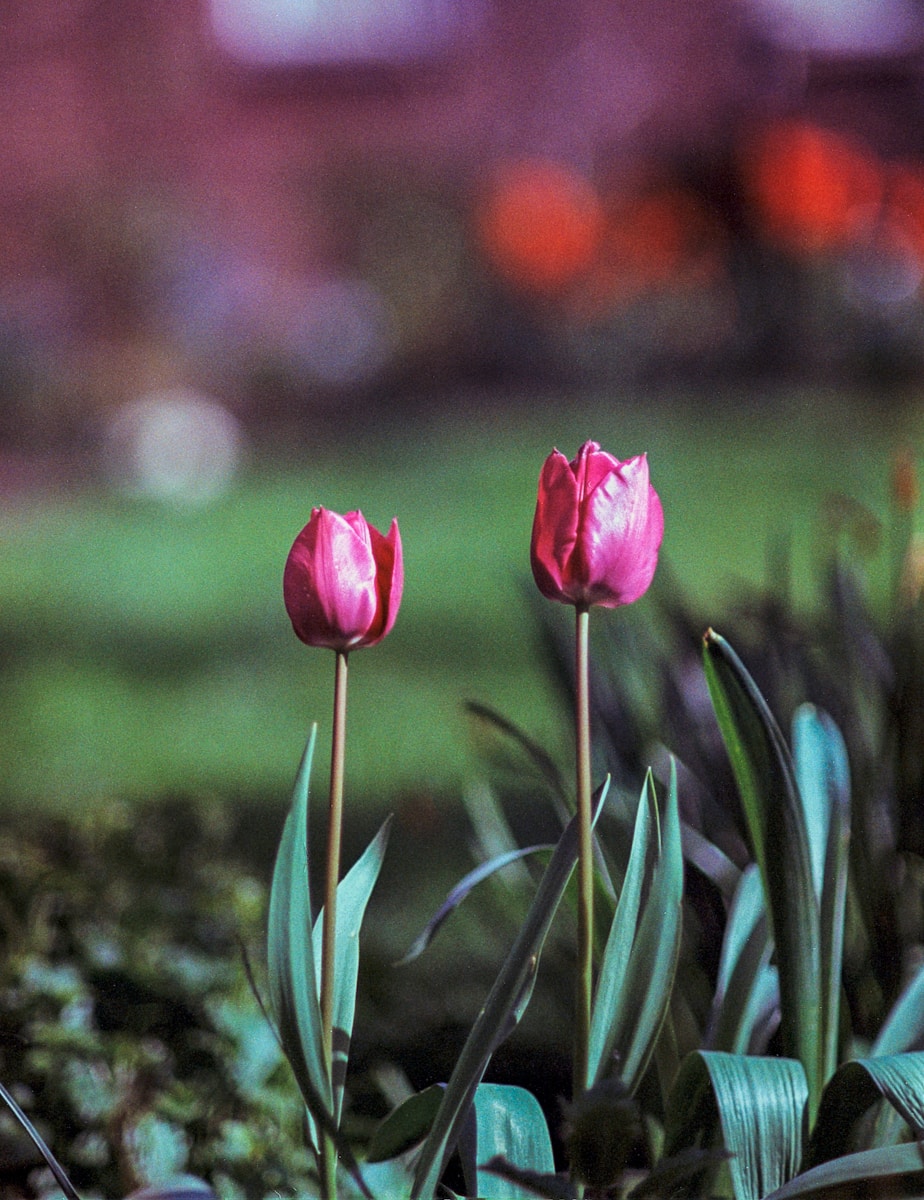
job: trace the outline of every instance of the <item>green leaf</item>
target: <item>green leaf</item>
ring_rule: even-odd
[[[512,740],[525,754],[527,758],[547,785],[557,802],[556,806],[560,816],[567,820],[567,812],[565,806],[566,786],[555,761],[548,751],[505,716],[489,706],[475,701],[468,701],[465,706],[467,713]]]
[[[308,1114],[307,1129],[312,1150],[318,1155],[317,1126],[329,1134],[336,1144],[338,1154],[364,1196],[368,1193],[351,1148],[340,1133],[334,1113],[333,1091],[323,1051],[317,977],[312,931],[314,924],[310,893],[308,838],[308,802],[310,777],[317,727],[312,725],[296,778],[291,809],[285,823],[275,863],[270,893],[267,939],[269,998],[277,1035],[303,1097]],[[368,851],[373,859],[384,850],[384,843],[377,849],[385,827]],[[357,892],[361,892],[370,867],[359,870]],[[352,1001],[349,1020],[352,1025]]]
[[[0,1083],[0,1098],[7,1106],[16,1120],[31,1140],[47,1165],[63,1194],[69,1200],[79,1200],[79,1196],[62,1167],[32,1122],[6,1087]]]
[[[796,774],[808,835],[814,885],[820,906],[820,944],[823,1016],[823,1082],[832,1075],[838,1064],[843,953],[850,830],[850,779],[846,747],[838,728],[827,714],[809,705],[802,705],[795,714],[793,724],[793,751]]]
[[[364,852],[337,887],[333,1005],[333,1061],[332,1068],[335,1118],[340,1122],[350,1043],[354,1019],[359,960],[359,935],[367,904],[380,872],[387,844],[391,821],[389,816]],[[316,987],[320,996],[320,968],[323,934],[323,908],[314,924],[313,935]]]
[[[658,818],[653,783],[649,772],[640,795],[632,844],[625,876],[607,940],[595,993],[590,1032],[588,1066],[588,1086],[595,1084],[602,1074],[608,1074],[616,1035],[623,1027],[626,1005],[635,1005],[635,998],[626,996],[625,986],[630,955],[638,930],[643,888],[657,852]]]
[[[757,867],[752,863],[741,875],[727,919],[706,1040],[707,1048],[734,1053],[746,1053],[751,1046],[756,1027],[769,999],[778,1001],[777,973],[769,965],[773,946],[768,930],[762,886]]]
[[[812,1121],[821,1095],[823,1068],[823,1022],[819,908],[814,886],[805,819],[790,753],[764,698],[736,654],[724,639],[709,629],[704,640],[705,669],[713,705],[738,784],[753,854],[760,870],[777,956],[781,1011],[781,1030],[784,1052],[802,1062],[809,1088],[809,1116]]]
[[[297,774],[291,810],[286,820],[275,864],[270,894],[268,924],[268,976],[270,1004],[283,1050],[289,1062],[309,1112],[316,1121],[329,1130],[335,1129],[332,1092],[323,1049],[315,960],[311,931],[314,923],[311,905],[308,863],[308,801],[310,774],[317,728],[313,725]]]
[[[793,1177],[802,1156],[802,1133],[808,1092],[804,1070],[797,1060],[753,1057],[701,1050],[690,1055],[683,1062],[669,1100],[666,1125],[665,1156],[669,1158],[693,1147],[707,1149],[718,1144],[729,1153],[728,1168],[736,1200],[758,1200]]]
[[[545,938],[577,860],[578,850],[577,818],[573,818],[565,829],[548,864],[524,922],[463,1047],[449,1081],[438,1113],[418,1160],[412,1196],[416,1199],[432,1196],[448,1156],[457,1141],[462,1125],[494,1050],[518,1022],[529,1000]],[[609,784],[608,779],[595,796],[595,819],[599,815]]]
[[[635,1090],[648,1063],[669,1004],[680,945],[683,866],[675,768],[673,761],[662,829],[653,782],[648,776],[640,797],[631,852],[624,882],[607,940],[594,999],[589,1042],[589,1085],[615,1073],[631,1094]]]
[[[419,957],[428,946],[444,922],[477,884],[508,865],[529,855],[540,851],[551,852],[555,847],[550,844],[537,844],[528,847],[507,851],[480,865],[464,876],[452,889],[443,903],[430,919],[404,956],[396,965],[405,965]]]
[[[919,1052],[855,1060],[845,1064],[837,1071],[825,1090],[806,1158],[806,1165],[814,1166],[842,1155],[858,1147],[851,1142],[851,1131],[871,1107],[882,1099],[887,1100],[917,1136],[924,1132],[924,1053]]]
[[[723,1150],[705,1150],[691,1147],[670,1158],[661,1158],[647,1175],[628,1192],[627,1200],[662,1200],[666,1196],[680,1196],[684,1194],[681,1185],[728,1160],[729,1154]]]
[[[684,858],[710,880],[726,900],[730,900],[738,884],[741,872],[732,860],[721,850],[698,830],[685,822],[681,821],[681,832]]]
[[[575,1200],[575,1187],[566,1173],[541,1173],[519,1168],[510,1163],[502,1156],[498,1155],[484,1164],[484,1173],[494,1175],[519,1185],[523,1196],[528,1198],[539,1197],[545,1200]]]
[[[924,965],[922,965],[904,989],[886,1019],[871,1049],[872,1056],[893,1054],[920,1048],[924,1043]]]
[[[406,1160],[399,1158],[375,1163],[363,1163],[360,1171],[354,1177],[344,1176],[338,1179],[337,1188],[337,1200],[368,1200],[373,1197],[377,1200],[408,1200],[412,1183],[412,1176]],[[312,1192],[309,1196],[303,1196],[299,1200],[312,1200],[316,1193]]]
[[[776,1191],[766,1196],[765,1200],[880,1200],[924,1200],[924,1156],[918,1142],[874,1149],[840,1157],[798,1175]]]
[[[812,868],[813,881],[819,900],[822,894],[830,836],[829,829],[839,810],[845,810],[849,819],[850,779],[845,745],[837,727],[828,715],[809,704],[802,704],[793,716],[793,758],[796,777],[804,811]]]
[[[431,1128],[444,1091],[444,1084],[434,1084],[422,1091],[410,1096],[389,1113],[375,1129],[366,1152],[366,1161],[371,1163],[385,1160],[404,1153],[423,1140]]]
[[[543,1112],[536,1098],[527,1089],[509,1085],[482,1083],[476,1089],[472,1109],[473,1117],[460,1136],[459,1147],[467,1188],[473,1196],[489,1196],[493,1200],[529,1200],[534,1194],[509,1179],[501,1178],[482,1168],[490,1159],[501,1156],[519,1169],[553,1176],[555,1168],[550,1136]]]

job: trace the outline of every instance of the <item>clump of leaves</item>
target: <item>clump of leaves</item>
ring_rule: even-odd
[[[257,961],[262,954],[266,863],[242,860],[240,848],[261,841],[256,815],[238,812],[233,822],[226,806],[181,801],[156,805],[115,805],[81,825],[18,814],[5,818],[0,835],[0,1076],[82,1193],[116,1196],[185,1172],[211,1179],[224,1197],[262,1196],[274,1189],[298,1188],[309,1167],[300,1146],[301,1109],[275,1039],[251,992],[242,960],[242,943]],[[41,1195],[59,1188],[31,1141],[6,1111],[0,1119],[0,1191],[9,1196]]]

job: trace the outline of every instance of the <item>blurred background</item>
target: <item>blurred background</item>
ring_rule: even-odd
[[[924,437],[924,6],[917,0],[648,0],[629,5],[594,0],[44,0],[9,0],[0,11],[0,796],[73,814],[137,796],[285,799],[309,721],[327,722],[333,658],[297,644],[281,604],[281,566],[312,505],[360,509],[383,530],[397,514],[406,550],[406,598],[395,632],[374,653],[354,658],[348,786],[379,808],[403,796],[418,820],[469,776],[472,751],[462,703],[470,698],[507,712],[563,759],[569,746],[552,684],[540,668],[527,551],[539,467],[554,444],[570,455],[590,436],[622,458],[646,450],[667,514],[663,573],[720,629],[724,599],[786,558],[797,603],[812,605],[819,549],[843,538],[868,564],[872,592],[889,586],[889,486],[896,462],[912,468]]]

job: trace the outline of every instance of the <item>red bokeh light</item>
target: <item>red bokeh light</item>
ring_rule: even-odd
[[[544,158],[501,164],[495,171],[476,212],[477,235],[488,262],[501,278],[524,291],[552,295],[570,284],[588,268],[596,254],[604,224],[602,207],[592,184],[576,170]]]
[[[741,174],[744,191],[753,208],[757,226],[763,235],[795,253],[815,253],[842,249],[850,245],[869,212],[880,204],[883,192],[882,170],[876,158],[864,145],[805,121],[788,120],[773,124],[750,136],[741,152]]]
[[[924,170],[918,165],[895,164],[889,167],[886,177],[886,202],[892,222],[898,226],[919,260],[924,263]]]
[[[663,184],[611,202],[598,264],[589,291],[607,303],[630,301],[641,295],[664,288],[711,282],[721,271],[725,256],[725,235],[720,223],[697,196],[680,186]]]

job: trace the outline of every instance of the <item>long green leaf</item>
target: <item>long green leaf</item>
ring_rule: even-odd
[[[467,701],[465,707],[470,715],[504,735],[520,748],[549,787],[552,794],[556,801],[556,808],[564,823],[567,818],[565,799],[567,792],[564,780],[553,756],[539,743],[508,718],[489,706],[476,701]]]
[[[547,1200],[575,1200],[576,1190],[567,1173],[561,1172],[553,1174],[536,1172],[516,1167],[499,1154],[487,1162],[483,1167],[486,1175],[499,1177],[517,1184],[529,1199],[537,1197]]]
[[[727,920],[717,976],[716,988],[706,1038],[707,1048],[734,1053],[746,1053],[752,1042],[756,1026],[762,1012],[768,989],[777,990],[776,974],[769,966],[773,946],[769,935],[762,887],[758,869],[752,863],[741,875]]]
[[[833,1074],[838,1064],[842,970],[850,829],[850,779],[846,747],[838,728],[827,714],[809,705],[802,705],[796,712],[793,722],[793,754],[796,774],[808,835],[814,883],[820,906],[820,944],[823,1016],[823,1082]]]
[[[662,1200],[666,1197],[680,1197],[688,1195],[685,1183],[702,1176],[727,1160],[729,1156],[725,1150],[709,1150],[692,1147],[670,1158],[663,1158],[627,1193],[627,1200]]]
[[[820,900],[824,883],[827,853],[830,839],[829,828],[839,808],[846,808],[849,818],[849,769],[844,742],[837,727],[828,715],[811,704],[803,704],[795,712],[792,726],[793,764],[804,811],[815,889]]]
[[[588,1063],[588,1086],[595,1084],[602,1076],[610,1073],[613,1047],[617,1033],[621,1028],[626,1004],[625,988],[629,959],[637,933],[644,885],[657,853],[658,829],[658,813],[650,771],[645,780],[639,800],[630,854],[622,887],[609,932],[597,982],[590,1029]],[[627,999],[634,1005],[635,997]]]
[[[423,1140],[431,1128],[442,1099],[444,1085],[434,1084],[410,1096],[389,1113],[376,1128],[367,1148],[366,1161],[370,1163],[380,1162],[404,1153]]]
[[[495,1049],[520,1019],[530,996],[542,948],[552,921],[577,860],[578,850],[577,818],[566,827],[547,866],[525,920],[459,1056],[449,1081],[438,1113],[418,1160],[412,1196],[416,1199],[432,1196],[448,1156],[455,1144],[477,1087]],[[595,798],[595,818],[599,815],[608,787],[608,779]]]
[[[914,1143],[878,1148],[840,1157],[798,1175],[776,1191],[767,1196],[763,1200],[899,1200],[924,1200],[924,1157],[920,1144]]]
[[[0,1098],[7,1106],[14,1117],[33,1143],[46,1163],[63,1194],[69,1200],[80,1200],[79,1196],[62,1167],[32,1122],[6,1087],[0,1083]]]
[[[809,1088],[809,1116],[812,1121],[820,1098],[823,1073],[823,1027],[819,908],[814,888],[808,838],[791,756],[779,729],[760,691],[726,640],[709,629],[704,640],[705,669],[711,697],[740,792],[753,854],[761,872],[777,956],[781,1009],[781,1030],[784,1052],[803,1063]]]
[[[387,844],[391,821],[389,816],[364,852],[337,887],[333,1005],[333,1052],[332,1079],[335,1118],[340,1123],[350,1043],[352,1036],[359,962],[359,934],[368,902],[380,872]],[[323,908],[314,923],[313,935],[316,985],[320,996],[320,967],[323,933]]]
[[[701,1050],[688,1056],[682,1065],[670,1097],[666,1124],[665,1157],[670,1157],[697,1146],[705,1149],[718,1144],[729,1153],[728,1168],[736,1200],[759,1200],[794,1176],[802,1155],[802,1135],[807,1097],[807,1084],[803,1068],[797,1060],[780,1058],[761,1058]]]
[[[681,820],[681,832],[684,858],[710,880],[726,900],[730,901],[740,878],[741,871],[728,856],[698,830]]]
[[[476,885],[510,864],[521,860],[531,854],[543,851],[551,853],[555,846],[544,843],[507,851],[478,866],[468,873],[455,885],[401,960],[394,965],[403,966],[420,956],[429,945],[444,922],[465,898]]]
[[[317,727],[313,725],[297,774],[291,810],[286,820],[275,864],[270,895],[268,923],[268,978],[270,1003],[281,1043],[311,1116],[330,1131],[335,1127],[332,1091],[324,1056],[312,936],[313,916],[311,904],[308,862],[308,802],[310,775]]]
[[[337,1200],[368,1200],[373,1197],[377,1200],[409,1200],[412,1178],[411,1171],[405,1157],[399,1157],[376,1163],[363,1163],[352,1177],[344,1175],[337,1179]],[[299,1200],[316,1200],[313,1192]]]
[[[591,1086],[614,1072],[632,1093],[641,1080],[668,1009],[680,946],[683,867],[675,765],[673,761],[663,823],[659,819],[653,780],[647,779],[641,794],[629,863],[604,954],[594,1000],[590,1035],[589,1082]]]
[[[888,1015],[871,1049],[872,1056],[895,1054],[924,1047],[924,965],[922,965],[906,986]]]
[[[517,1183],[483,1169],[489,1160],[499,1155],[519,1169],[545,1175],[554,1175],[555,1167],[550,1136],[543,1112],[536,1098],[526,1089],[510,1085],[483,1083],[476,1088],[472,1109],[473,1118],[468,1123],[459,1140],[459,1147],[466,1184],[471,1196],[490,1196],[492,1200],[530,1200],[533,1194]]]
[[[310,892],[308,806],[310,775],[317,729],[313,724],[297,773],[291,809],[286,819],[274,867],[270,894],[267,938],[268,975],[270,1006],[278,1037],[307,1107],[307,1129],[313,1152],[318,1153],[318,1126],[336,1142],[338,1154],[363,1196],[369,1195],[350,1146],[341,1134],[334,1114],[333,1091],[323,1052],[316,966],[312,933],[314,923]]]
[[[873,1148],[852,1144],[851,1134],[858,1121],[877,1101],[886,1100],[918,1136],[924,1134],[924,1053],[918,1052],[854,1060],[840,1067],[825,1090],[806,1158],[806,1166],[814,1166],[842,1155],[851,1150]]]

